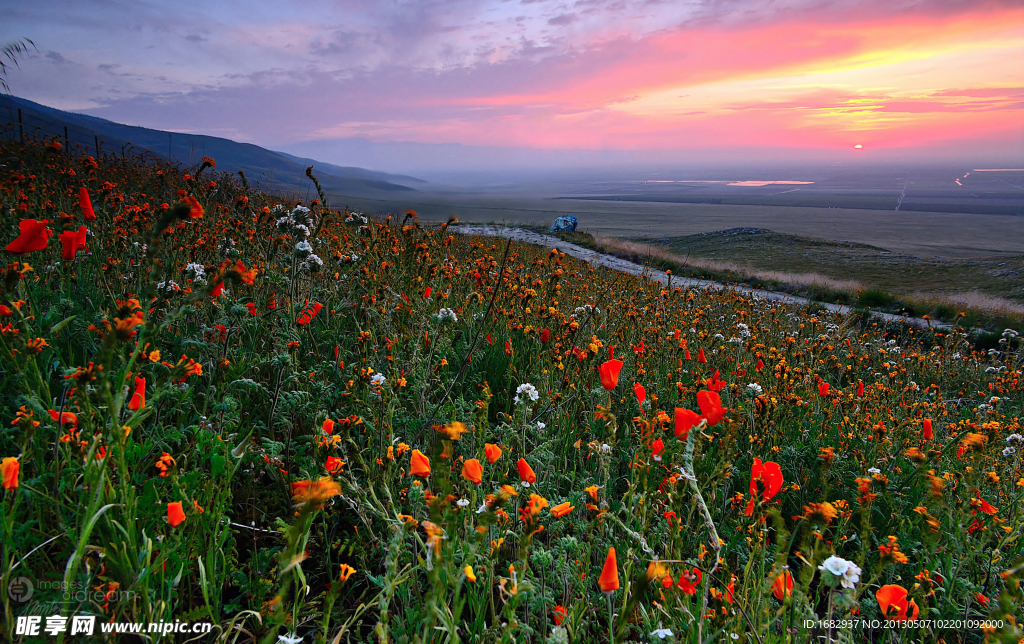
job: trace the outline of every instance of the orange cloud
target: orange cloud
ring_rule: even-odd
[[[425,140],[454,139],[469,143],[539,147],[660,148],[736,145],[843,148],[859,143],[908,147],[961,138],[993,137],[1022,131],[1020,60],[1024,59],[1024,8],[930,17],[915,16],[871,21],[790,22],[743,28],[691,28],[659,34],[644,41],[641,47],[624,47],[621,42],[605,43],[604,49],[622,49],[624,56],[595,67],[580,66],[575,76],[561,78],[556,89],[427,100],[428,105],[470,109],[456,117],[417,128]],[[537,86],[546,85],[541,71]],[[601,61],[601,51],[590,54]]]

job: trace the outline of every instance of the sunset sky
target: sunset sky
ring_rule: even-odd
[[[9,3],[0,32],[3,43],[30,37],[40,50],[7,75],[13,94],[46,104],[136,125],[217,135],[280,149],[355,137],[375,142],[453,143],[474,146],[637,152],[666,157],[712,151],[719,155],[792,158],[892,153],[923,157],[969,155],[1009,160],[1024,158],[1024,5],[1019,1],[990,2],[861,0],[699,1],[510,0],[235,2],[186,3],[82,0]]]

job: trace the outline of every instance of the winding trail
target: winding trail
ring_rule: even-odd
[[[842,315],[854,312],[851,307],[839,304],[819,302],[800,297],[778,292],[737,285],[728,285],[714,281],[674,276],[610,255],[587,249],[552,236],[517,228],[493,225],[467,225],[460,224],[451,226],[448,230],[458,234],[501,237],[555,249],[587,262],[596,267],[603,267],[657,281],[667,286],[671,285],[699,289],[730,290],[781,304],[802,306],[812,304]],[[872,315],[888,322],[899,322],[923,329],[952,329],[951,325],[915,317],[873,311]]]

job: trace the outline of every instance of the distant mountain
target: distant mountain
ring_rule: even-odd
[[[306,167],[314,165],[314,173],[326,191],[338,196],[378,196],[415,190],[410,184],[418,186],[427,183],[414,177],[377,172],[356,167],[343,167],[266,149],[252,144],[242,143],[219,137],[164,131],[121,124],[96,117],[63,111],[12,96],[0,96],[0,123],[9,123],[13,128],[13,136],[19,136],[18,110],[21,110],[21,131],[26,136],[67,136],[71,147],[81,146],[93,154],[146,154],[188,166],[199,164],[203,155],[215,159],[218,170],[233,173],[242,170],[250,182],[264,190],[281,193],[308,192],[313,187],[305,175]]]

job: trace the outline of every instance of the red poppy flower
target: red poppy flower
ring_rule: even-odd
[[[616,551],[612,546],[608,551],[603,569],[598,581],[598,584],[603,593],[611,593],[619,589],[620,585],[617,567]]]
[[[424,296],[423,294],[424,299],[428,299],[431,297],[432,293],[432,287],[428,287],[425,289]]]
[[[712,377],[704,381],[708,389],[713,392],[718,392],[725,387],[726,383],[720,379],[720,374],[719,370],[716,370]]]
[[[601,364],[599,368],[599,373],[602,386],[608,391],[612,391],[616,388],[618,380],[623,364],[621,360],[611,359]]]
[[[256,306],[254,303],[250,302],[245,305],[248,310],[250,315],[255,316],[257,315],[257,311]]]
[[[697,360],[700,363],[706,363],[708,362],[705,356],[705,354],[703,348],[701,348],[699,352],[699,354]]]
[[[755,495],[759,494],[764,500],[768,500],[775,496],[781,489],[783,484],[783,476],[779,464],[771,461],[762,463],[761,458],[755,458],[752,468],[750,490],[751,495]],[[759,489],[757,482],[760,482],[763,489]]]
[[[691,429],[700,422],[701,418],[697,413],[691,410],[683,408],[675,408],[675,425],[674,432],[676,437],[681,440],[686,440]]]
[[[787,568],[783,573],[777,576],[772,583],[772,591],[774,595],[779,601],[783,601],[785,597],[791,596],[793,588],[793,576]]]
[[[757,362],[756,367],[755,367],[757,371],[759,371],[763,369],[765,365],[764,366],[763,360],[759,359]]]
[[[135,379],[135,385],[136,389],[133,396],[129,402],[128,409],[132,411],[137,411],[145,406],[145,391],[146,383],[145,378],[137,377]]]
[[[665,446],[661,438],[659,438],[653,442],[651,446],[652,452],[652,456],[660,460],[660,455],[664,450]]]
[[[694,567],[691,571],[683,571],[677,582],[677,587],[686,594],[691,595],[696,594],[697,590],[696,586],[701,583],[702,573],[698,568]]]
[[[87,231],[86,227],[83,225],[76,231],[68,231],[62,232],[59,236],[59,240],[62,245],[62,259],[66,261],[73,261],[79,249],[84,249]]]
[[[934,440],[933,423],[931,419],[924,419],[923,424],[923,428],[922,435],[925,440]]]
[[[634,391],[640,404],[644,402],[646,398],[646,391],[644,387],[640,384],[634,384]]]
[[[323,432],[328,435],[332,434],[336,422],[328,418],[323,421],[322,428]]]
[[[80,188],[80,193],[79,197],[80,201],[80,208],[81,208],[84,220],[89,221],[95,220],[96,218],[87,189],[84,186]]]
[[[6,250],[12,254],[21,255],[45,249],[51,234],[47,227],[49,220],[24,219],[19,222],[20,236],[6,246]]]
[[[783,477],[779,464],[771,461],[762,463],[761,458],[755,458],[751,472],[750,493],[752,497],[745,510],[745,516],[752,516],[756,497],[760,497],[764,502],[775,496],[782,489]]]
[[[545,328],[541,331],[540,336],[540,341],[543,343],[547,343],[550,339],[550,334],[549,330]]]
[[[77,415],[71,412],[60,412],[50,409],[49,414],[54,421],[58,421],[62,425],[69,424],[74,426],[77,425],[78,421]]]
[[[556,606],[553,610],[553,618],[556,625],[557,626],[561,625],[564,620],[567,616],[568,612],[566,608],[560,605],[556,605]]]
[[[862,397],[864,392],[864,384],[862,381],[858,383],[857,394],[855,394],[859,397]]]
[[[823,397],[827,397],[829,395],[830,387],[829,383],[825,381],[821,381],[818,385],[819,395]]]
[[[536,479],[536,474],[525,460],[521,458],[517,463],[517,470],[520,477],[523,482],[531,484],[535,483]]]
[[[323,305],[319,303],[314,303],[312,307],[305,309],[296,322],[299,325],[308,325],[311,321],[323,307]]]
[[[167,503],[167,515],[168,521],[172,527],[176,527],[185,521],[186,517],[182,506],[182,502]]]
[[[724,413],[727,409],[722,407],[721,402],[721,398],[717,392],[709,391],[699,391],[697,395],[698,404],[703,415],[707,420],[708,427],[715,427],[724,417]]]

